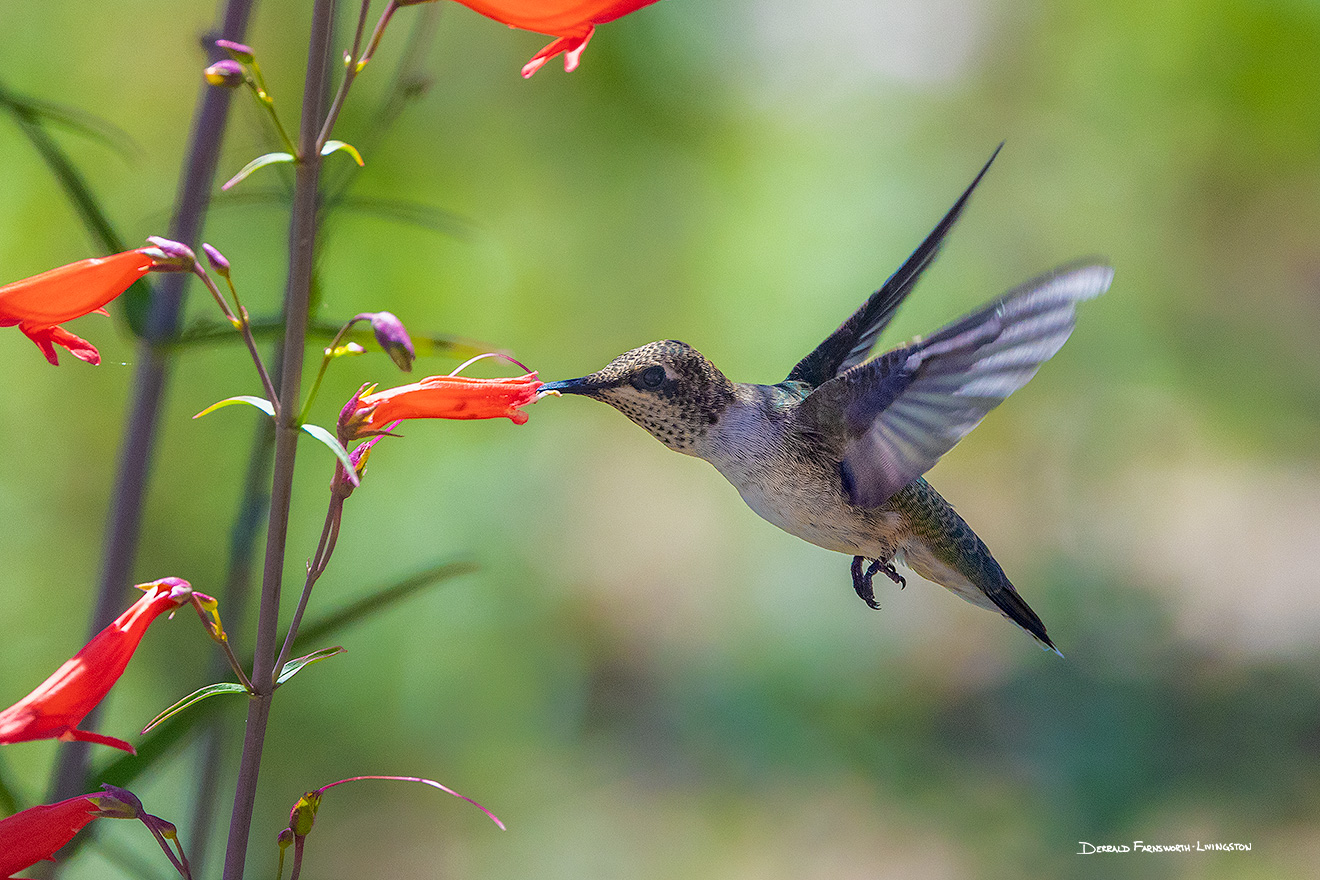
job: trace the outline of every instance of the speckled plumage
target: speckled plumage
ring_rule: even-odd
[[[1018,594],[984,543],[922,475],[991,409],[1028,380],[1071,334],[1076,304],[1106,290],[1113,271],[1099,263],[1074,264],[1036,279],[932,334],[867,361],[873,342],[932,259],[989,163],[907,261],[863,306],[777,385],[734,383],[693,347],[670,339],[627,351],[595,374],[545,385],[544,390],[585,395],[610,404],[672,449],[710,461],[738,490],[749,506],[769,522],[820,547],[854,556],[854,589],[874,607],[870,574],[880,570],[902,584],[893,560],[979,606],[999,612],[1053,650],[1043,623]],[[859,568],[862,560],[874,560],[865,576]]]

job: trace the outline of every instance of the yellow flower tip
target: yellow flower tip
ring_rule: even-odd
[[[233,59],[224,59],[206,68],[203,72],[204,77],[207,83],[213,86],[227,88],[236,88],[242,85],[244,78],[243,66]]]

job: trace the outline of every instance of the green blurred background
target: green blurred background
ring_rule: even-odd
[[[761,522],[709,466],[670,453],[611,409],[572,397],[536,404],[529,423],[416,423],[378,450],[312,606],[315,616],[444,559],[471,559],[480,567],[333,637],[349,653],[304,672],[277,700],[254,829],[251,877],[273,877],[276,833],[301,792],[352,774],[431,775],[492,807],[510,826],[501,834],[473,809],[424,788],[371,782],[330,792],[309,845],[308,876],[519,878],[1270,878],[1314,876],[1320,861],[1320,249],[1320,4],[1239,0],[1143,2],[667,0],[600,28],[573,75],[556,60],[527,82],[517,68],[547,41],[449,4],[401,11],[336,129],[367,154],[364,170],[332,155],[327,167],[355,198],[427,207],[390,214],[346,206],[332,216],[319,261],[325,319],[388,308],[414,329],[491,340],[551,379],[584,374],[635,344],[675,337],[699,347],[736,380],[777,382],[920,242],[1001,139],[1008,145],[887,341],[931,330],[1031,275],[1081,255],[1106,255],[1118,270],[1111,292],[1082,309],[1075,337],[1047,367],[932,471],[931,479],[987,541],[1069,659],[1042,653],[1009,624],[915,578],[903,593],[880,581],[881,613],[867,611],[850,589],[847,562]],[[17,330],[0,331],[9,439],[0,484],[3,620],[0,705],[18,698],[83,643],[136,351],[119,315],[70,325],[101,348],[104,364],[51,367]],[[54,128],[129,241],[165,231],[204,56],[196,39],[212,22],[212,4],[50,2],[0,7],[0,76],[11,90],[99,115],[132,139],[116,149]],[[259,390],[240,345],[189,350],[172,382],[136,579],[183,575],[204,591],[218,586],[256,414],[231,408],[197,422],[188,417],[220,397]],[[0,281],[13,280],[99,251],[12,120],[0,117]],[[226,253],[253,312],[276,309],[284,277],[285,169],[266,169],[215,202],[205,235]],[[155,627],[109,703],[104,728],[122,737],[202,682],[211,649],[188,617]],[[264,2],[249,33],[288,126],[295,126],[309,4]],[[141,827],[111,827],[64,877],[168,876]],[[293,586],[320,530],[331,459],[311,443],[302,452],[287,571]],[[136,789],[152,810],[184,824],[199,773],[196,749],[182,748]],[[438,12],[416,97],[384,134],[378,118],[411,27]],[[381,354],[335,366],[315,415],[325,425],[361,381],[400,382]],[[222,178],[273,145],[253,102],[238,101],[224,148]],[[57,743],[6,746],[3,771],[32,802],[41,796]],[[1080,843],[1251,842],[1251,853],[1076,855]],[[191,316],[210,318],[213,307],[193,290]],[[420,376],[453,368],[437,359],[419,364]],[[244,706],[223,707],[236,737]]]

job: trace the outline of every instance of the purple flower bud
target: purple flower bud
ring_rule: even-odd
[[[203,243],[202,248],[212,269],[222,277],[228,278],[230,270],[230,263],[216,248],[208,243]]]
[[[192,249],[185,244],[158,236],[148,236],[147,241],[159,248],[168,258],[181,261],[195,262],[195,255]]]
[[[243,63],[252,63],[255,59],[253,50],[248,45],[229,40],[222,39],[214,41],[216,46],[226,51],[233,60]]]
[[[106,794],[88,797],[98,806],[98,815],[108,818],[138,818],[144,815],[145,811],[141,802],[134,794],[126,789],[107,784],[102,784]]]
[[[204,77],[210,85],[227,88],[236,88],[242,85],[244,81],[244,69],[240,63],[232,59],[225,59],[217,62],[204,70]]]
[[[360,408],[360,399],[375,390],[376,384],[368,383],[361,386],[358,390],[348,401],[342,409],[337,422],[337,437],[344,446],[357,437],[357,429],[366,418],[365,414],[359,412]]]
[[[394,314],[382,311],[372,314],[370,319],[372,328],[376,338],[381,347],[391,358],[401,371],[410,372],[416,356],[414,348],[406,328]]]

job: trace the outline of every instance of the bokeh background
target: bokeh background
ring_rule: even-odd
[[[277,829],[301,792],[352,774],[403,773],[436,777],[493,808],[510,826],[501,834],[473,809],[425,788],[370,782],[330,793],[309,843],[308,876],[516,878],[1269,878],[1313,876],[1320,859],[1320,62],[1320,6],[1299,0],[1175,0],[1164,2],[666,0],[599,29],[575,74],[553,62],[527,82],[517,68],[547,41],[447,3],[402,11],[336,129],[367,154],[364,170],[331,156],[331,183],[348,184],[319,256],[323,318],[388,308],[416,331],[459,334],[509,349],[548,379],[584,374],[626,348],[664,337],[691,342],[737,380],[775,382],[889,274],[935,223],[1001,139],[1008,143],[949,242],[885,339],[926,332],[1034,274],[1081,255],[1105,255],[1118,270],[1111,292],[1082,309],[1076,334],[1058,356],[929,475],[984,538],[1068,657],[1045,654],[1006,622],[914,577],[903,593],[880,581],[878,614],[852,595],[846,560],[759,521],[711,467],[670,453],[611,409],[577,398],[539,402],[529,423],[417,423],[378,450],[313,604],[314,617],[447,559],[477,566],[332,637],[349,652],[303,673],[278,699],[261,782],[250,871],[272,876]],[[136,351],[119,315],[71,325],[102,348],[104,365],[51,368],[16,330],[0,331],[7,441],[0,476],[0,705],[18,698],[83,643]],[[0,6],[0,77],[10,90],[93,114],[125,133],[106,143],[54,128],[129,241],[166,230],[213,4],[51,2]],[[239,344],[186,350],[171,385],[136,579],[181,574],[205,590],[219,583],[256,414],[232,408],[196,422],[188,417],[220,397],[259,390]],[[97,251],[18,127],[0,117],[0,280],[13,280]],[[205,236],[228,254],[248,306],[269,315],[283,290],[286,175],[268,168],[215,202]],[[204,681],[210,647],[185,615],[154,628],[108,705],[105,728],[122,736]],[[249,35],[288,125],[295,127],[309,3],[260,3]],[[66,878],[168,875],[140,827],[112,827],[67,867]],[[288,578],[296,586],[321,524],[331,460],[312,443],[301,452]],[[184,745],[136,787],[151,809],[185,825],[200,774],[197,748]],[[375,353],[334,367],[315,415],[325,425],[361,381],[400,382],[384,356]],[[59,744],[33,742],[0,753],[4,776],[29,803],[39,800]],[[253,102],[239,101],[226,139],[221,175],[274,147]],[[1077,855],[1080,843],[1130,843],[1250,842],[1251,853]],[[410,30],[424,20],[404,108],[383,126]],[[211,305],[193,290],[190,316],[210,319]],[[223,707],[236,743],[243,705]],[[453,369],[441,358],[418,364],[421,375]],[[232,773],[217,794],[227,819]],[[251,627],[227,608],[240,642]]]

